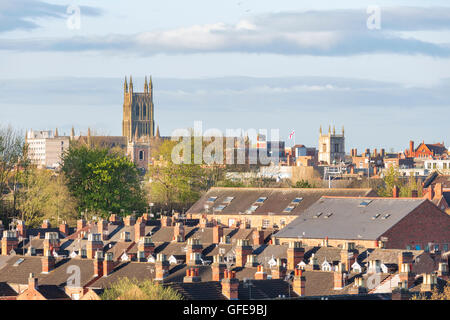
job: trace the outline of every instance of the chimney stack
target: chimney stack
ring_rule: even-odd
[[[257,260],[257,255],[256,255],[251,254],[247,256],[247,260],[245,266],[246,267],[257,267],[259,264]]]
[[[354,285],[350,288],[349,293],[350,294],[358,295],[359,294],[365,294],[368,292],[365,283],[365,279],[362,277],[356,277],[354,280]]]
[[[188,268],[186,271],[186,275],[183,279],[183,282],[186,283],[190,283],[201,282],[201,278],[199,275],[199,269],[197,268]]]
[[[144,255],[145,259],[149,259],[147,258],[154,253],[155,246],[150,237],[141,237],[141,238],[138,243],[138,251],[144,252]]]
[[[408,153],[409,157],[414,157],[414,151],[415,153],[414,145],[414,141],[411,140],[410,142],[409,155]]]
[[[52,253],[53,251],[54,250],[59,251],[60,245],[59,234],[56,232],[46,232],[45,234],[45,238],[43,244],[43,246],[44,252],[49,249]]]
[[[437,282],[437,280],[436,275],[432,274],[427,274],[425,273],[422,275],[423,279],[423,280],[421,288],[421,292],[429,292],[433,291],[436,286]]]
[[[29,274],[28,283],[28,290],[30,291],[34,291],[38,289],[38,279],[33,275],[35,274],[31,273]]]
[[[277,262],[276,266],[272,267],[271,271],[272,279],[284,279],[286,275],[286,269],[283,265],[282,260],[279,258],[277,258]]]
[[[17,227],[16,229],[18,234],[16,235],[19,237],[25,238],[27,237],[26,230],[25,222],[21,220],[20,219],[17,223]]]
[[[213,243],[215,244],[219,244],[220,242],[220,240],[223,236],[223,227],[219,225],[215,225],[213,228]]]
[[[235,271],[230,271],[226,269],[224,272],[224,277],[221,282],[222,286],[222,294],[230,300],[238,300],[238,295],[239,281],[240,280],[236,279],[236,275]]]
[[[442,278],[448,278],[449,274],[449,268],[448,263],[444,262],[440,262],[439,264],[438,271],[438,276]]]
[[[164,227],[172,226],[172,221],[171,217],[166,216],[162,216],[161,219],[161,226]]]
[[[54,269],[55,265],[55,259],[52,254],[50,250],[45,250],[44,255],[41,260],[42,264],[42,273],[46,274],[50,272]]]
[[[109,222],[114,225],[118,225],[121,224],[121,218],[116,214],[111,214],[109,218]]]
[[[262,265],[258,265],[257,270],[257,272],[255,274],[255,280],[267,280],[267,273],[264,271],[264,267]]]
[[[253,253],[253,249],[250,245],[248,239],[238,239],[237,241],[237,245],[235,250],[236,252],[236,266],[239,267],[244,267],[245,264],[247,260],[247,256]]]
[[[355,248],[355,243],[353,242],[346,242],[343,248],[340,253],[341,258],[341,262],[344,264],[345,271],[346,269],[349,273],[352,268],[352,265],[356,262],[358,254],[358,252]]]
[[[400,193],[399,187],[395,185],[393,188],[393,198],[399,198],[399,191]]]
[[[406,281],[404,281],[398,283],[398,287],[392,290],[392,300],[410,300],[410,295]]]
[[[304,275],[303,276],[303,271],[299,269],[295,269],[294,271],[293,290],[298,296],[305,296],[306,294],[306,279]]]
[[[264,236],[264,231],[260,228],[258,228],[253,231],[253,244],[256,245],[260,246],[264,244],[265,237]]]
[[[222,280],[224,276],[224,272],[226,268],[226,266],[223,260],[223,256],[219,255],[216,255],[212,258],[214,259],[212,265],[211,263],[212,273],[212,281],[221,281],[221,278]]]
[[[94,265],[94,276],[98,276],[99,277],[103,276],[103,252],[101,251],[97,251],[95,252]]]
[[[135,225],[134,226],[134,230],[135,242],[138,243],[140,239],[146,235],[145,232],[145,226],[146,226],[142,219],[143,218],[138,218],[138,219]]]
[[[174,231],[173,241],[180,242],[184,242],[185,240],[185,231],[184,226],[182,222],[178,222],[175,224]]]
[[[42,229],[47,229],[51,228],[51,225],[48,219],[44,219],[46,220],[43,220],[43,222],[41,226]]]
[[[111,252],[107,252],[105,257],[103,261],[103,277],[106,277],[112,273],[114,268],[113,253]]]
[[[96,250],[97,251],[103,251],[103,243],[101,239],[101,235],[98,233],[92,233],[88,235],[88,240],[86,246],[86,250],[87,258],[92,259],[94,258]]]
[[[197,239],[189,238],[187,242],[186,259],[186,264],[196,264],[200,261],[195,261],[197,258],[198,260],[201,255],[203,250],[203,247],[199,239]],[[198,253],[198,256],[194,255]]]
[[[101,241],[108,240],[108,221],[103,219],[100,219],[97,224],[97,234],[98,232],[101,236]]]
[[[289,243],[289,247],[287,250],[287,269],[290,270],[295,270],[300,262],[303,261],[305,249],[302,247],[300,242],[291,242]]]
[[[59,227],[59,231],[65,235],[66,236],[68,236],[70,231],[69,226],[66,221],[63,221],[61,225]]]
[[[6,256],[7,254],[8,256],[11,251],[11,250],[16,249],[18,245],[18,240],[16,231],[10,230],[7,230],[3,231],[3,237],[1,240],[2,255]]]
[[[346,285],[346,276],[347,276],[345,272],[346,271],[345,266],[342,262],[337,265],[337,269],[338,270],[334,271],[334,290],[342,290]]]
[[[156,268],[155,275],[155,280],[158,281],[164,281],[165,278],[169,275],[169,271],[170,265],[166,258],[166,254],[157,254],[157,259],[155,263],[155,270]]]
[[[81,219],[77,220],[77,231],[79,231],[84,228],[86,227],[86,221],[84,219]]]
[[[136,220],[134,216],[135,215],[129,215],[124,218],[124,225],[127,226],[134,226],[136,222]]]
[[[443,187],[442,183],[436,183],[435,186],[434,191],[435,197],[433,198],[440,199],[443,197]]]

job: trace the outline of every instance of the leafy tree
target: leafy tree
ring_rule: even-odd
[[[177,164],[172,161],[172,151],[177,142],[173,141],[165,141],[160,147],[155,157],[158,160],[149,168],[148,177],[148,182],[149,200],[166,209],[185,208],[189,206],[194,202],[199,199],[202,190],[206,190],[208,187],[207,171],[199,164],[195,164],[191,163],[187,164]]]
[[[412,173],[406,182],[405,179],[400,176],[400,172],[392,166],[387,170],[383,179],[383,183],[378,189],[378,195],[384,197],[392,197],[394,185],[400,189],[399,197],[412,197],[412,191],[417,191],[420,198],[423,194],[421,183],[418,182]]]
[[[109,212],[115,212],[141,210],[144,206],[144,199],[138,171],[135,165],[126,157],[120,154],[108,151],[108,149],[97,147],[91,147],[84,145],[71,145],[69,149],[63,156],[63,161],[62,170],[67,178],[67,184],[71,193],[78,201],[78,211],[107,217]]]
[[[294,188],[314,188],[316,187],[315,184],[311,184],[309,181],[305,180],[302,179],[302,180],[296,182],[296,185],[295,183]]]
[[[20,167],[20,161],[21,161],[25,145],[22,135],[11,127],[0,127],[0,212],[4,212],[3,204],[6,194],[15,192],[16,183],[13,180],[17,171]]]
[[[450,281],[447,281],[442,291],[439,291],[435,288],[432,292],[431,296],[428,299],[426,295],[421,294],[417,296],[413,296],[411,300],[450,300]]]
[[[134,278],[133,279],[125,278],[120,278],[117,282],[113,283],[110,287],[105,290],[101,296],[101,300],[183,300],[182,296],[176,291],[169,287],[165,287],[155,282],[150,281],[152,280],[139,281]]]
[[[54,175],[49,171],[35,168],[22,171],[19,176],[18,180],[21,185],[17,192],[17,208],[21,218],[28,226],[39,226],[45,218],[55,225],[63,221],[72,222],[76,221],[76,202],[71,196],[65,184],[63,175]]]

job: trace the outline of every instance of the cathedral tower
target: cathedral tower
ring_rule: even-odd
[[[122,135],[127,137],[128,142],[137,142],[137,140],[147,140],[155,135],[154,107],[153,102],[153,86],[151,76],[149,83],[145,77],[144,92],[134,92],[132,79],[131,75],[128,84],[127,79],[125,76],[124,89],[123,120],[122,131]]]

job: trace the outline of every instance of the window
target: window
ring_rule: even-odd
[[[382,219],[386,219],[390,217],[390,214],[385,214],[382,218]]]
[[[136,106],[136,113],[135,114],[137,118],[139,115],[139,106]]]
[[[327,213],[324,217],[324,218],[328,218],[332,216],[334,214],[332,213]]]
[[[144,160],[144,151],[140,150],[142,151],[139,151],[139,160],[142,161]]]
[[[416,245],[415,248],[415,250],[421,250],[421,246],[420,245]]]
[[[216,197],[209,197],[207,201],[208,202],[212,203],[218,198]]]
[[[251,206],[248,210],[249,212],[253,212],[257,210],[256,209],[259,207],[255,205]]]
[[[264,219],[262,223],[262,227],[265,228],[269,228],[270,224],[270,220],[266,219]]]
[[[338,150],[340,150],[339,145],[340,144],[335,144],[335,148],[334,152],[337,153],[341,152]]]
[[[223,205],[220,205],[216,207],[215,206],[214,211],[223,211],[223,209],[227,206]]]
[[[373,217],[372,215],[372,220],[373,220],[377,219],[380,215],[379,212],[377,215],[376,213]]]
[[[264,201],[268,198],[266,197],[262,197],[258,198],[255,202],[256,204],[260,204],[264,203]]]
[[[443,247],[443,251],[446,252],[448,251],[448,244],[444,244]]]
[[[285,212],[290,213],[294,208],[294,206],[289,206],[285,208],[283,212]]]
[[[327,152],[327,146],[328,145],[324,144],[322,146],[322,152]]]
[[[235,198],[233,197],[226,197],[223,202],[224,203],[228,203],[226,204],[231,203],[231,201]]]
[[[304,199],[300,197],[301,198],[296,198],[291,202],[294,204],[298,204],[299,203]]]
[[[359,205],[359,207],[366,207],[373,201],[371,200],[366,200],[362,201]]]

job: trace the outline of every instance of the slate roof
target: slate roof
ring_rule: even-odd
[[[372,189],[328,189],[310,188],[306,189],[298,188],[211,188],[208,192],[199,199],[187,212],[187,214],[203,214],[207,213],[205,207],[206,203],[210,206],[209,213],[211,214],[217,206],[222,204],[227,197],[235,197],[222,211],[214,211],[214,215],[237,214],[246,213],[249,208],[261,197],[268,197],[251,215],[266,215],[270,214],[279,215],[298,215],[309,207],[323,196],[344,196],[359,197],[376,196]],[[296,198],[304,198],[290,213],[283,212],[291,203]],[[213,203],[208,203],[208,199],[212,197],[218,197]]]
[[[327,237],[331,239],[348,239],[375,240],[383,234],[427,200],[423,199],[408,199],[400,198],[396,199],[388,198],[370,198],[371,201],[369,205],[362,207],[359,204],[366,199],[356,198],[339,198],[323,197],[283,229],[273,236],[276,238],[297,238],[301,239],[301,237],[323,239]],[[382,219],[386,214],[390,214],[388,218]],[[378,214],[380,215],[375,219],[371,218]],[[319,217],[315,218],[318,213],[322,213]],[[332,215],[327,218],[326,216],[331,213]]]
[[[16,291],[10,286],[5,282],[0,282],[0,298],[3,297],[14,297],[18,295]]]

